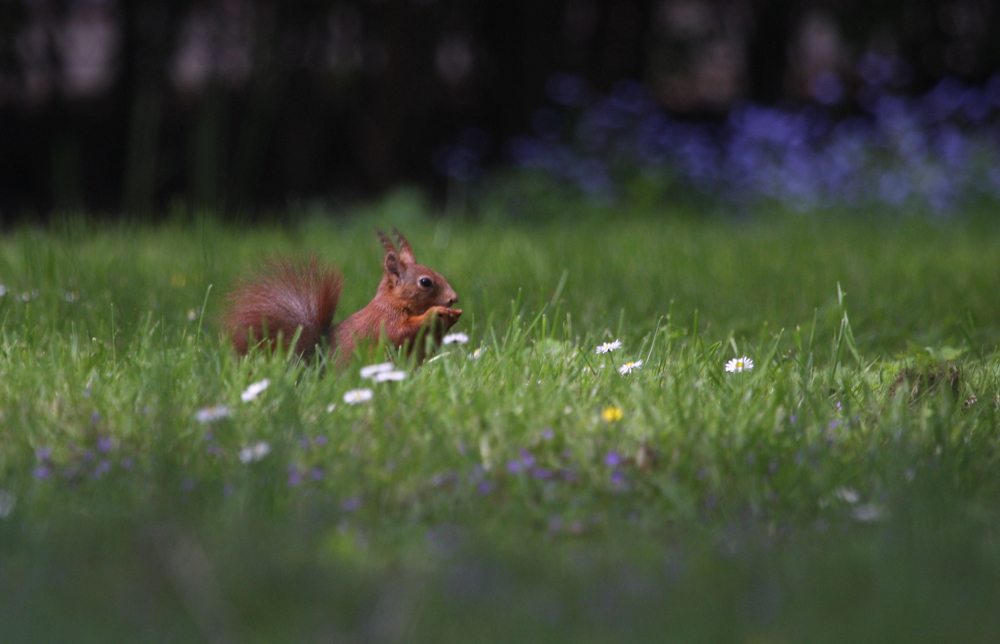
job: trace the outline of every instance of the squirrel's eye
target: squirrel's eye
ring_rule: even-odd
[[[424,288],[430,288],[433,284],[432,280],[427,277],[423,277],[419,279],[419,285]]]

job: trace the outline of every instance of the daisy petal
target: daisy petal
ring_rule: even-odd
[[[378,373],[372,378],[376,383],[388,381],[400,381],[406,378],[406,372],[398,370],[392,370]]]
[[[247,388],[241,395],[241,399],[245,402],[249,402],[257,398],[258,395],[266,389],[270,384],[268,379],[264,379],[261,381],[250,384]]]
[[[619,368],[619,372],[623,375],[628,374],[637,369],[641,368],[643,364],[643,360],[636,360],[624,364]]]
[[[753,367],[753,360],[745,356],[732,359],[726,363],[725,368],[726,372],[737,373],[747,370],[751,370]]]
[[[616,339],[615,341],[611,342],[607,342],[600,345],[596,348],[596,354],[603,354],[621,348],[622,344],[620,340]]]
[[[365,366],[361,368],[360,373],[361,377],[366,378],[374,378],[376,374],[391,371],[395,368],[392,362],[388,362]]]
[[[371,389],[354,389],[345,393],[343,400],[349,404],[358,404],[366,402],[372,399],[373,393]]]
[[[195,419],[200,423],[210,423],[230,416],[231,412],[229,408],[223,405],[215,405],[217,406],[206,407],[198,410],[195,415]]]

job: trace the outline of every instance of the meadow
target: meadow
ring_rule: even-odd
[[[571,215],[547,221],[440,218],[406,195],[335,217],[319,208],[283,226],[223,224],[208,216],[170,223],[101,225],[70,217],[46,230],[23,227],[0,236],[0,629],[3,641],[146,642],[649,641],[704,642],[992,642],[1000,639],[1000,352],[1000,234],[987,207],[950,220],[852,212],[705,215],[683,206],[625,206],[613,211],[570,201]],[[347,370],[260,353],[238,360],[219,331],[225,289],[264,256],[318,256],[340,267],[345,283],[338,320],[369,301],[382,271],[375,226],[397,226],[412,242],[418,260],[444,274],[460,296],[464,315],[454,330],[468,335],[419,367],[396,357],[403,381],[374,383],[359,368],[384,357],[357,358]],[[357,389],[371,390],[371,400],[349,402]],[[731,360],[744,358],[753,368],[726,370]]]

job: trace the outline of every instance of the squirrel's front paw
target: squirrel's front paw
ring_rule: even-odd
[[[458,320],[462,313],[462,309],[455,309],[443,306],[435,306],[428,310],[428,317],[435,329],[437,333],[446,333]]]
[[[463,311],[459,309],[450,308],[445,306],[434,306],[429,309],[429,311],[434,317],[447,320],[453,323],[460,317]]]

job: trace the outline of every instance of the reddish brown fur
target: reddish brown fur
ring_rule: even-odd
[[[341,278],[335,271],[322,267],[316,258],[312,257],[308,262],[295,262],[283,259],[272,260],[264,265],[254,276],[242,281],[228,297],[228,312],[225,322],[235,349],[240,356],[246,354],[250,346],[256,345],[266,337],[271,347],[277,347],[279,334],[285,347],[300,329],[302,330],[295,348],[297,354],[303,355],[315,350],[322,338],[328,336],[341,290]]]
[[[237,352],[242,355],[266,336],[271,347],[277,347],[279,334],[286,344],[301,326],[302,332],[294,350],[301,356],[313,352],[323,337],[328,337],[331,352],[340,349],[338,364],[346,364],[353,354],[356,343],[362,341],[376,342],[383,332],[387,341],[397,347],[414,346],[422,331],[427,330],[438,345],[443,336],[457,321],[463,311],[449,307],[459,299],[446,280],[439,273],[416,263],[410,243],[397,231],[393,231],[399,250],[387,236],[379,231],[379,237],[386,252],[383,264],[384,272],[375,297],[366,307],[331,327],[341,284],[339,275],[334,271],[322,268],[315,258],[304,264],[280,260],[269,263],[257,275],[241,283],[228,299],[229,311],[225,323]],[[418,346],[418,359],[423,359],[424,347]]]

